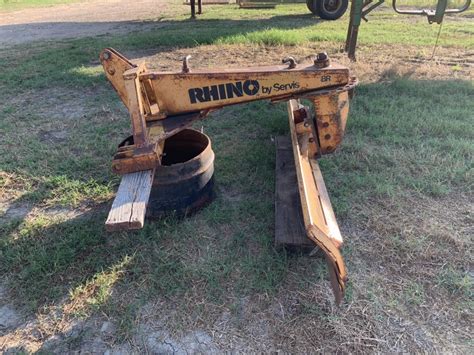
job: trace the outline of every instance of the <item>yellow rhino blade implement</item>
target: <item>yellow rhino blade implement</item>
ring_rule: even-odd
[[[349,102],[358,80],[351,76],[348,68],[331,62],[326,53],[319,53],[312,64],[299,64],[291,57],[285,58],[282,65],[248,67],[250,68],[197,70],[191,68],[189,55],[183,59],[181,72],[166,72],[149,70],[144,62],[136,65],[111,47],[101,51],[100,57],[106,76],[129,111],[133,135],[120,144],[112,163],[113,171],[123,176],[122,183],[106,223],[108,231],[143,228],[146,208],[152,186],[154,174],[162,165],[166,141],[188,127],[196,120],[204,118],[211,112],[226,106],[261,100],[287,101],[290,132],[301,208],[306,236],[323,251],[328,265],[332,288],[338,305],[343,298],[347,274],[340,250],[343,241],[317,160],[323,155],[333,153],[343,140],[349,109]],[[300,99],[308,99],[314,109],[301,104]]]

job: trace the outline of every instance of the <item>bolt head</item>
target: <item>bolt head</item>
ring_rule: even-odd
[[[323,68],[329,66],[330,62],[329,57],[326,52],[320,52],[322,53],[318,53],[315,60],[314,61],[314,65],[319,68]]]
[[[320,52],[322,53],[318,53],[316,59],[318,61],[324,61],[328,59],[328,56],[326,52]]]

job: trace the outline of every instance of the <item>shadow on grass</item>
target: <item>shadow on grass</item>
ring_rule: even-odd
[[[212,205],[191,218],[182,221],[168,220],[148,224],[139,232],[108,234],[104,231],[105,210],[93,211],[66,221],[38,217],[30,221],[15,220],[0,226],[0,273],[8,277],[12,295],[16,301],[34,310],[59,302],[69,295],[87,294],[85,303],[93,309],[113,309],[118,303],[129,304],[119,294],[110,297],[114,290],[126,290],[142,301],[156,297],[171,299],[190,293],[209,302],[226,303],[228,298],[244,294],[275,292],[282,287],[297,259],[273,249],[273,163],[274,147],[269,137],[281,133],[286,123],[283,105],[270,107],[267,103],[254,103],[225,109],[223,117],[230,114],[239,118],[232,125],[225,119],[211,118],[205,123],[208,134],[215,139],[217,183],[220,187],[220,195]],[[346,139],[341,150],[332,157],[322,159],[321,165],[332,200],[339,218],[358,206],[360,202],[397,197],[401,194],[414,192],[436,196],[468,183],[469,158],[472,154],[472,83],[460,81],[420,81],[394,78],[392,82],[362,85],[358,88],[349,119]],[[321,261],[304,261],[309,267],[299,267],[301,279],[321,279]],[[350,265],[351,255],[346,255]]]
[[[29,314],[42,311],[50,306],[59,307],[67,316],[85,317],[96,311],[103,312],[109,316],[120,319],[119,332],[126,337],[131,335],[131,326],[141,306],[149,300],[167,301],[178,304],[187,303],[188,296],[213,304],[225,304],[234,297],[259,292],[274,292],[286,274],[288,261],[285,253],[276,251],[266,225],[271,219],[271,205],[257,201],[244,201],[230,207],[220,196],[214,204],[192,217],[184,220],[170,218],[156,222],[148,221],[144,229],[136,232],[106,233],[104,228],[105,210],[97,209],[68,220],[40,217],[27,221],[13,220],[0,226],[0,273],[8,278],[9,295],[14,303]],[[239,217],[248,221],[255,218],[255,213],[262,217],[258,224],[247,226]],[[191,310],[198,313],[203,310]]]
[[[169,20],[165,19],[149,20],[93,22],[47,22],[0,25],[0,34],[4,33],[0,43],[13,44],[18,44],[30,42],[37,40],[51,40],[101,36],[114,36],[140,30],[162,30],[166,32],[187,33],[187,36],[181,38],[175,45],[181,45],[193,42],[193,39],[199,38],[205,35],[205,40],[210,41],[232,35],[251,33],[263,29],[296,29],[317,24],[323,20],[311,14],[295,14],[291,15],[280,15],[262,19],[242,19],[238,20],[230,19],[201,19]],[[20,31],[23,31],[22,36],[13,36]]]
[[[246,35],[264,30],[287,30],[298,29],[317,24],[321,21],[310,15],[282,15],[266,19],[254,20],[209,19],[176,21],[171,20],[154,23],[153,21],[135,22],[99,23],[55,23],[0,26],[0,30],[8,32],[17,33],[31,27],[33,32],[42,31],[36,26],[43,26],[48,31],[55,27],[63,28],[66,33],[68,27],[86,30],[99,26],[111,26],[117,28],[131,26],[145,26],[149,28],[159,25],[159,30],[149,31],[133,32],[125,36],[117,34],[64,41],[49,42],[46,48],[42,42],[39,52],[35,49],[35,45],[29,46],[29,55],[18,57],[13,50],[13,55],[8,54],[12,51],[7,51],[5,56],[0,59],[0,64],[6,69],[2,76],[2,81],[8,92],[17,92],[49,86],[54,83],[63,86],[75,85],[88,86],[104,79],[102,75],[95,78],[85,77],[72,70],[83,66],[98,65],[98,54],[104,47],[115,47],[121,51],[150,49],[150,46],[156,47],[159,54],[159,47],[167,46],[178,47],[191,47],[206,44],[212,44],[233,36]],[[298,39],[286,34],[279,33],[262,38],[262,43],[272,45],[298,43]],[[18,49],[25,49],[21,45]],[[12,66],[11,70],[7,69]]]
[[[16,219],[2,225],[1,253],[2,257],[1,268],[2,274],[11,274],[12,290],[15,299],[19,301],[31,309],[37,309],[64,296],[65,291],[72,290],[79,284],[123,257],[123,250],[118,250],[109,246],[102,221],[106,214],[102,211],[98,213],[93,212],[65,221],[47,218],[37,218],[30,222]]]

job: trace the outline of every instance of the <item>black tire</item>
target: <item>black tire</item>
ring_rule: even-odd
[[[343,16],[346,11],[348,7],[349,0],[314,0],[313,5],[317,13],[322,19],[329,20],[336,20]]]

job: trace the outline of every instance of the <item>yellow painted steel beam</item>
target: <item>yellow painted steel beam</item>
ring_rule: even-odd
[[[320,169],[310,145],[314,144],[315,139],[310,131],[303,129],[305,122],[296,123],[295,115],[303,106],[296,100],[289,100],[287,104],[291,137],[299,190],[302,212],[307,236],[319,246],[324,253],[328,265],[332,288],[338,305],[344,296],[345,284],[347,277],[344,261],[339,249],[343,241],[331,204]]]

